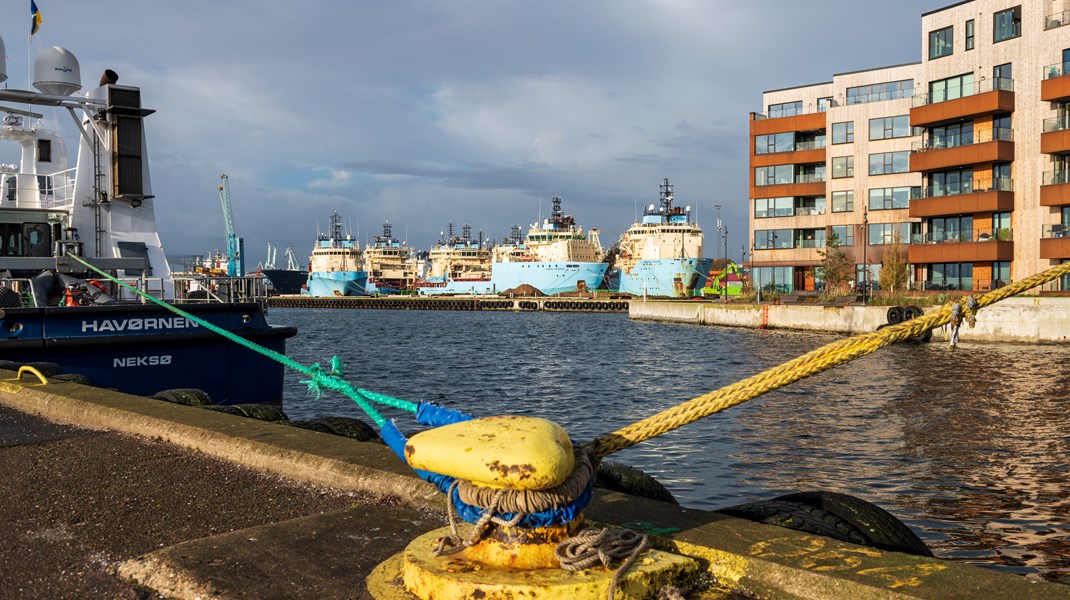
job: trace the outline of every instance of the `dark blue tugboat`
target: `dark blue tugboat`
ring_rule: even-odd
[[[56,363],[63,372],[84,375],[92,385],[139,395],[151,395],[170,388],[202,389],[217,403],[279,402],[282,397],[284,366],[211,331],[187,317],[159,305],[102,276],[101,271],[183,312],[283,354],[286,339],[296,334],[295,328],[268,325],[265,317],[263,278],[186,276],[171,273],[157,232],[145,141],[144,119],[154,111],[142,107],[139,88],[117,85],[116,73],[106,70],[98,88],[82,95],[78,62],[67,50],[50,46],[35,58],[35,91],[0,89],[0,102],[67,108],[74,119],[80,138],[76,167],[69,169],[66,149],[57,127],[36,112],[0,105],[4,120],[0,140],[22,146],[20,165],[0,165],[0,360]],[[0,81],[7,80],[0,64]]]

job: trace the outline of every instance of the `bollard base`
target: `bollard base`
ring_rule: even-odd
[[[464,558],[462,554],[439,556],[432,554],[439,540],[450,533],[448,527],[419,536],[404,551],[381,564],[367,579],[368,591],[380,600],[411,599],[459,600],[472,598],[495,599],[547,599],[578,600],[582,599],[605,600],[615,571],[600,566],[574,573],[557,568],[519,569],[488,565]],[[621,578],[618,587],[618,598],[655,598],[659,590],[666,585],[684,586],[698,576],[700,568],[696,561],[687,557],[655,550],[646,550]]]

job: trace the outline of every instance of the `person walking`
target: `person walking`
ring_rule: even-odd
[[[949,348],[956,348],[958,343],[959,331],[962,320],[962,304],[956,301],[952,306],[952,311],[950,324],[951,328],[951,334],[949,342]]]

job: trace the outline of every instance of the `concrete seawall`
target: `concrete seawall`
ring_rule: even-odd
[[[628,315],[632,319],[722,326],[789,329],[851,334],[872,332],[887,321],[888,306],[848,306],[745,304],[730,304],[700,301],[632,301]],[[1070,343],[1070,298],[1019,297],[1008,299],[979,311],[974,329],[963,325],[960,331],[960,341],[1035,343]],[[933,341],[946,341],[950,328],[942,327],[933,331]],[[929,307],[924,310],[930,313],[936,307]]]

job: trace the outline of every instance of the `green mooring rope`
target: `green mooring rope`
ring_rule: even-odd
[[[309,393],[319,398],[325,389],[337,392],[351,399],[380,427],[387,421],[369,402],[374,402],[394,408],[416,413],[418,404],[360,388],[355,388],[343,378],[344,365],[338,356],[332,357],[330,371],[326,371],[319,363],[306,366],[282,354],[254,343],[238,335],[223,329],[152,296],[114,277],[75,255],[67,255],[72,259],[112,282],[203,327],[247,348],[306,375],[311,379],[300,382],[308,385]]]

